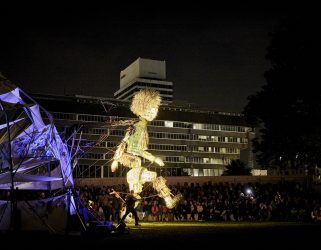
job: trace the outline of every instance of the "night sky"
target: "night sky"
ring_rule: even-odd
[[[256,93],[265,82],[264,72],[269,66],[265,56],[269,40],[269,34],[279,19],[286,15],[282,12],[244,9],[229,9],[197,8],[168,10],[169,8],[154,9],[132,8],[124,6],[120,8],[100,7],[94,8],[49,8],[40,12],[33,10],[15,10],[13,16],[10,9],[5,12],[3,31],[6,35],[1,38],[1,51],[0,72],[29,93],[74,94],[109,97],[119,88],[119,73],[139,57],[166,61],[167,69],[167,80],[174,82],[174,98],[218,110],[242,112],[248,96]]]

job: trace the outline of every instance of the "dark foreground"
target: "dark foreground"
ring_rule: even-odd
[[[234,246],[239,248],[262,249],[278,249],[282,246],[288,249],[303,249],[318,244],[321,238],[321,224],[286,223],[280,222],[242,223],[169,223],[144,223],[139,227],[128,225],[129,230],[122,233],[113,233],[108,230],[93,231],[89,233],[82,234],[75,232],[74,235],[52,235],[42,232],[25,232],[17,234],[4,234],[0,235],[0,241],[2,245],[22,246],[26,249],[52,249],[52,247],[64,249],[68,246],[79,249],[84,249],[100,247],[116,249],[129,249],[128,247],[135,249],[183,249],[194,249],[200,247],[203,249],[210,249]]]

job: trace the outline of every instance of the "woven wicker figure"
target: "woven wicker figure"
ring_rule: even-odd
[[[127,129],[125,136],[122,141],[118,146],[114,156],[113,161],[111,166],[112,172],[116,171],[119,163],[131,169],[127,172],[127,181],[129,185],[129,189],[134,191],[135,194],[139,194],[142,190],[143,184],[146,182],[153,182],[153,188],[157,191],[159,196],[163,198],[167,207],[172,208],[176,206],[176,205],[182,197],[181,195],[174,196],[166,184],[166,180],[162,177],[157,177],[157,173],[149,170],[141,165],[141,157],[150,161],[150,162],[158,164],[160,166],[164,166],[162,159],[153,155],[147,151],[149,138],[147,128],[147,123],[155,119],[156,118],[161,100],[159,92],[148,89],[143,89],[134,95],[130,108],[133,113],[139,117],[139,121]]]

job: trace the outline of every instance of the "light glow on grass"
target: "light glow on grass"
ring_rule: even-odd
[[[289,222],[236,222],[141,222],[141,226],[145,228],[154,228],[161,227],[159,228],[168,227],[205,227],[212,228],[210,227],[225,228],[237,228],[241,227],[250,228],[267,227],[288,226],[292,226],[290,225],[296,226],[299,224],[303,224],[305,223]]]

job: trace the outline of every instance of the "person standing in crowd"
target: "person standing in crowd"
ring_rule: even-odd
[[[135,203],[138,199],[134,196],[134,190],[132,190],[131,189],[130,194],[127,195],[125,199],[126,205],[126,211],[122,218],[121,218],[120,222],[123,222],[129,213],[132,213],[135,219],[135,226],[140,226],[139,221],[139,219],[137,213],[135,209]]]

